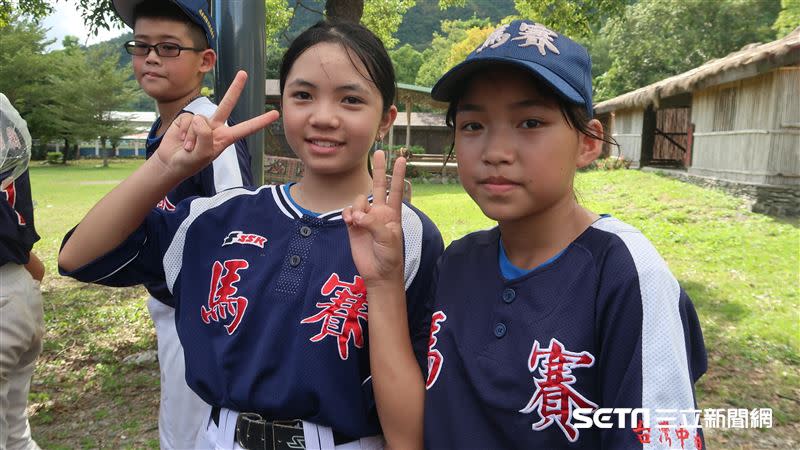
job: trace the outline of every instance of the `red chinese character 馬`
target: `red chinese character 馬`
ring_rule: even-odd
[[[428,360],[428,376],[426,382],[426,389],[430,389],[437,380],[442,367],[444,358],[440,351],[435,347],[438,339],[437,339],[436,335],[441,329],[441,323],[445,321],[447,317],[443,311],[436,311],[432,316],[430,335],[429,339]]]
[[[208,308],[201,306],[201,320],[208,325],[212,321],[216,322],[227,319],[230,314],[232,321],[224,326],[229,336],[233,334],[241,322],[248,304],[248,298],[241,296],[235,296],[238,289],[233,285],[241,279],[238,271],[249,267],[248,261],[240,259],[227,260],[222,263],[215,261],[213,265],[208,302]]]

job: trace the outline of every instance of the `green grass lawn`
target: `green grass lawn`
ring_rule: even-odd
[[[579,174],[577,185],[580,202],[596,212],[609,213],[641,229],[657,247],[698,308],[709,353],[709,371],[697,385],[700,408],[773,408],[775,428],[767,430],[705,430],[709,448],[794,448],[800,445],[800,289],[800,229],[796,220],[777,219],[749,212],[744,201],[720,192],[637,171],[594,172]],[[55,276],[57,250],[64,233],[84,215],[94,202],[141,163],[134,161],[114,161],[109,169],[96,167],[96,162],[83,162],[65,167],[33,166],[31,171],[36,212],[36,226],[43,240],[34,248],[51,270],[44,284],[47,339],[32,388],[31,403],[33,436],[46,448],[103,447],[157,447],[158,372],[156,364],[133,365],[121,364],[122,357],[156,347],[141,288],[113,289],[85,285]],[[415,184],[413,202],[435,220],[447,242],[475,230],[493,226],[458,185]]]

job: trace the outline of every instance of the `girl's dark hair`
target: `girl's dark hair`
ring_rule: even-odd
[[[308,28],[295,39],[284,54],[280,68],[279,84],[281,95],[283,93],[288,74],[297,58],[309,48],[317,44],[325,42],[341,44],[344,48],[354,53],[367,69],[367,74],[360,74],[367,80],[375,84],[381,94],[383,102],[383,113],[387,112],[394,101],[396,89],[395,76],[392,62],[382,42],[371,31],[359,24],[348,22],[338,22],[323,20]]]
[[[591,119],[588,114],[584,105],[579,105],[568,102],[543,83],[537,83],[537,88],[544,97],[555,99],[564,118],[570,127],[587,136],[618,147],[618,144],[614,138],[606,135],[598,136],[593,130],[589,129],[588,125]],[[446,124],[455,134],[455,118],[457,111],[458,104],[463,96],[465,87],[469,85],[471,80],[466,80],[461,91],[457,93],[450,102],[446,115]],[[452,155],[455,143],[453,139],[448,157]]]

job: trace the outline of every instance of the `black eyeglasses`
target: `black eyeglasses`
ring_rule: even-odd
[[[178,57],[182,50],[201,51],[206,49],[187,47],[183,47],[177,44],[164,42],[151,45],[144,42],[134,40],[134,41],[125,42],[124,47],[129,54],[136,56],[146,56],[150,53],[151,49],[155,49],[157,55],[161,57]]]

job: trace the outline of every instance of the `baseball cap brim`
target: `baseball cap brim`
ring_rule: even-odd
[[[583,105],[585,101],[581,94],[567,82],[547,68],[533,62],[504,57],[488,57],[468,60],[455,66],[441,77],[432,89],[431,95],[434,100],[445,102],[449,102],[460,92],[465,88],[464,83],[479,70],[500,65],[510,65],[526,70],[551,88],[559,95],[572,103]]]
[[[112,7],[118,16],[125,24],[131,28],[134,28],[134,23],[133,16],[134,10],[137,5],[144,0],[112,0]]]

